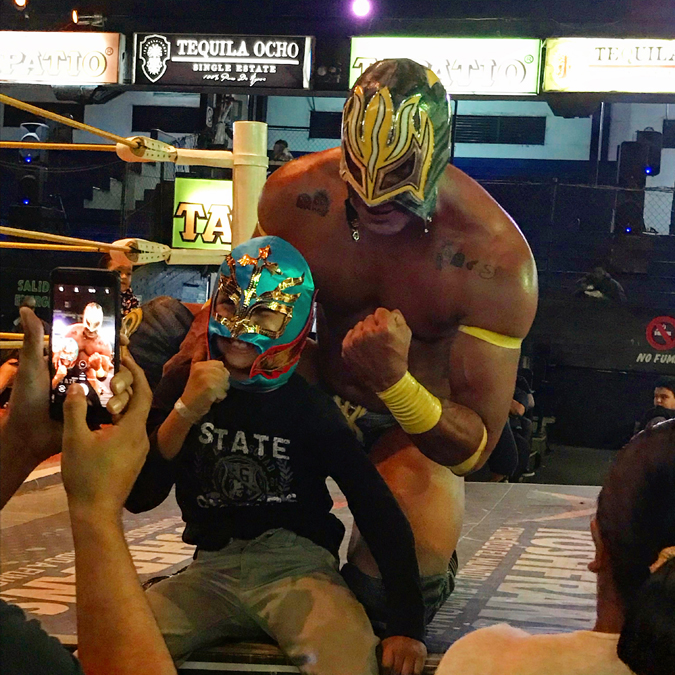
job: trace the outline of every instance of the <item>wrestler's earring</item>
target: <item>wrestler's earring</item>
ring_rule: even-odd
[[[424,229],[423,231],[425,235],[429,233],[430,229],[430,226],[432,218],[431,216],[427,216],[425,219],[424,224]]]
[[[346,217],[350,230],[353,241],[359,241],[360,237],[358,216],[355,209],[351,203],[349,199],[345,200]]]

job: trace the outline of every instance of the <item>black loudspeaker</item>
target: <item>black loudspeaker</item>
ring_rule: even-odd
[[[660,173],[661,163],[661,155],[663,144],[663,133],[648,129],[649,130],[637,131],[637,142],[647,146],[648,150],[647,163],[644,169],[646,175],[651,175],[655,176]]]
[[[619,150],[617,182],[618,186],[629,189],[619,191],[616,198],[613,231],[617,234],[639,234],[644,232],[644,208],[646,177],[645,169],[648,165],[649,149],[648,144],[631,141],[622,142]]]
[[[645,199],[643,190],[620,190],[616,197],[616,205],[614,219],[614,233],[618,234],[633,235],[643,234],[645,229],[644,220],[644,203]]]
[[[617,182],[618,186],[635,189],[644,189],[646,182],[646,175],[645,170],[648,165],[650,149],[647,144],[635,141],[626,141],[621,143],[619,151]]]

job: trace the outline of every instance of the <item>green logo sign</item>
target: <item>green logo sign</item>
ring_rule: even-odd
[[[175,185],[173,228],[172,247],[177,248],[204,249],[229,249],[232,240],[231,229],[232,222],[233,188],[231,180],[209,180],[186,178],[176,178]]]

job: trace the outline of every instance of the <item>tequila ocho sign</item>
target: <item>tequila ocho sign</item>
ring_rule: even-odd
[[[197,85],[306,89],[310,87],[312,37],[272,37],[174,34],[169,33],[135,34],[134,82],[138,84]]]
[[[231,180],[209,180],[185,178],[176,178],[175,186],[172,246],[176,248],[205,249],[229,249],[232,238],[231,229],[232,219],[233,189]]]

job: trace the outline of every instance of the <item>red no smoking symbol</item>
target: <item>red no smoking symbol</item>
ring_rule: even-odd
[[[650,345],[655,349],[661,351],[666,351],[675,348],[675,318],[667,316],[662,316],[654,319],[648,324],[646,331],[646,338]]]

